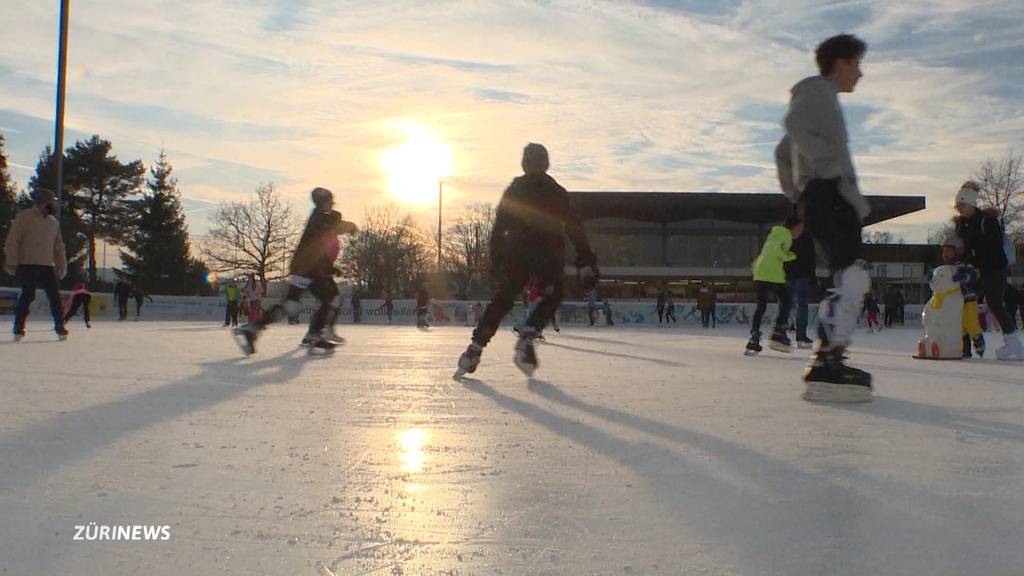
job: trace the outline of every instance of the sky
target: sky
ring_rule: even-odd
[[[191,232],[202,236],[219,202],[247,200],[258,184],[272,181],[302,214],[312,207],[307,194],[316,185],[333,189],[342,214],[358,221],[368,207],[390,203],[406,206],[427,226],[436,216],[436,175],[422,174],[425,203],[413,204],[393,193],[397,151],[411,138],[431,142],[419,159],[406,155],[409,165],[436,160],[439,145],[449,154],[444,183],[446,213],[476,202],[496,203],[508,182],[518,174],[522,146],[533,140],[549,147],[553,176],[570,190],[714,192],[778,192],[773,156],[792,84],[816,73],[812,50],[825,37],[844,32],[855,33],[869,44],[856,93],[841,96],[863,193],[926,196],[928,209],[873,227],[918,243],[949,219],[955,190],[982,162],[1024,151],[1024,2],[939,0],[591,1],[467,1],[191,0],[187,2],[139,2],[135,0],[71,0],[65,143],[96,134],[110,140],[119,159],[152,162],[163,147],[176,171]],[[14,179],[24,187],[44,146],[52,143],[59,0],[5,0],[5,31],[0,37],[0,121]]]

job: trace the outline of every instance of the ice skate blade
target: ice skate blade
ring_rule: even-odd
[[[799,350],[800,349],[810,349],[813,347],[813,343],[809,342],[798,342],[797,346]]]
[[[318,347],[310,346],[307,352],[308,355],[314,357],[327,357],[335,354],[335,348],[322,348]]]
[[[524,363],[520,363],[519,361],[515,361],[515,365],[519,368],[521,372],[529,378],[533,375],[536,370],[537,367],[538,366]]]
[[[783,353],[792,353],[792,346],[786,346],[769,340],[768,347],[772,350]]]
[[[760,353],[758,351],[750,350],[745,350],[744,353],[745,356],[752,357],[756,356]]]
[[[463,376],[465,376],[468,372],[467,370],[460,368],[458,368],[453,374],[452,379],[455,380],[461,380]]]
[[[872,388],[864,386],[847,384],[839,384],[823,382],[807,382],[801,398],[807,402],[828,403],[864,403],[873,401]]]

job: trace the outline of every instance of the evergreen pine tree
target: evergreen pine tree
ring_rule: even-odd
[[[177,181],[172,175],[173,168],[167,160],[166,154],[162,149],[158,159],[151,168],[142,197],[128,203],[131,229],[126,238],[121,256],[125,268],[146,293],[181,294],[197,292],[197,282],[203,282],[206,268],[191,258],[187,226],[182,211]]]
[[[5,142],[4,136],[0,132],[0,260],[2,260],[3,241],[6,237],[11,223],[16,213],[16,197],[15,186],[9,175],[7,167],[8,162],[4,146]],[[0,277],[5,276],[4,272],[0,269]]]

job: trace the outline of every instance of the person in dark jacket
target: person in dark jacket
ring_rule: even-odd
[[[665,291],[659,288],[657,295],[657,300],[656,309],[658,316],[658,320],[659,326],[663,322],[665,310],[666,296]]]
[[[289,269],[289,287],[284,301],[265,311],[257,322],[244,325],[234,330],[245,355],[255,354],[255,343],[261,332],[283,312],[290,317],[298,316],[302,296],[308,289],[321,304],[311,318],[309,329],[302,342],[303,346],[309,346],[311,354],[331,354],[336,344],[345,341],[332,330],[340,307],[334,304],[339,292],[333,278],[336,270],[334,263],[340,251],[340,235],[353,233],[358,230],[354,223],[343,220],[341,214],[333,208],[334,202],[331,190],[318,187],[310,193],[315,206],[294,253]]]
[[[697,306],[701,313],[702,328],[709,328],[709,322],[712,328],[716,327],[715,311],[716,301],[716,295],[709,282],[704,282],[698,292],[697,297]]]
[[[350,300],[350,304],[352,308],[353,318],[354,323],[361,323],[361,294],[358,288],[354,288]]]
[[[784,268],[791,298],[796,317],[795,331],[798,348],[810,348],[814,342],[807,336],[808,314],[808,297],[810,289],[815,283],[816,254],[813,238],[807,229],[798,237],[794,238],[790,251],[797,256],[795,260],[785,263]]]
[[[999,324],[1003,334],[1004,345],[996,351],[997,359],[1007,361],[1024,361],[1024,348],[1017,333],[1015,323],[1010,317],[1004,302],[1007,284],[1008,264],[1004,248],[1004,232],[997,213],[993,209],[983,210],[978,207],[980,186],[972,181],[966,181],[956,195],[955,207],[959,215],[953,219],[958,236],[963,240],[966,261],[978,269],[980,276],[977,291]]]
[[[897,306],[896,303],[896,293],[891,287],[886,289],[883,298],[884,314],[884,328],[891,328],[895,318]]]
[[[456,376],[476,371],[483,349],[489,342],[503,319],[513,307],[515,299],[533,275],[543,286],[543,297],[530,314],[515,347],[514,363],[528,376],[537,368],[537,362],[533,342],[557,310],[563,296],[564,254],[564,237],[568,236],[576,251],[576,263],[583,288],[588,289],[596,285],[597,274],[596,261],[579,219],[571,205],[567,191],[548,174],[549,162],[548,151],[541,144],[531,143],[524,148],[521,163],[524,174],[514,179],[505,191],[497,208],[490,242],[491,256],[497,289],[473,333],[472,342],[460,358]]]
[[[118,310],[118,318],[121,322],[126,319],[128,315],[128,304],[131,293],[131,285],[127,282],[119,279],[114,288],[114,297]]]
[[[145,299],[153,303],[153,298],[142,290],[137,284],[132,284],[131,295],[136,305],[136,313],[135,320],[138,321],[141,317],[141,312]],[[237,318],[237,311],[236,316]]]
[[[430,297],[428,292],[425,287],[421,287],[417,294],[417,327],[425,328],[429,327],[427,320],[429,301],[430,303]]]

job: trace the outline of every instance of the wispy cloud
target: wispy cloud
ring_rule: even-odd
[[[392,127],[396,121],[416,121],[439,133],[454,147],[456,173],[450,180],[452,204],[494,200],[518,169],[519,152],[526,141],[542,141],[551,149],[554,173],[569,189],[776,191],[772,153],[792,83],[814,72],[812,49],[826,35],[851,30],[870,42],[859,91],[843,98],[863,187],[867,193],[926,195],[930,208],[889,225],[917,240],[948,217],[948,196],[981,161],[1005,154],[1024,135],[1024,4],[1012,1],[922,0],[900,1],[732,0],[727,2],[571,0],[544,2],[351,2],[262,0],[161,3],[109,0],[72,9],[68,111],[69,139],[97,132],[113,141],[120,157],[150,160],[163,145],[177,167],[182,188],[191,198],[212,201],[242,197],[258,182],[273,180],[299,205],[305,206],[307,189],[318,184],[334,188],[349,213],[388,198],[377,155],[402,137]],[[9,0],[5,33],[0,39],[0,125],[10,126],[7,146],[15,163],[30,167],[52,135],[55,5],[27,0]],[[196,211],[189,216],[194,231],[205,225]]]

